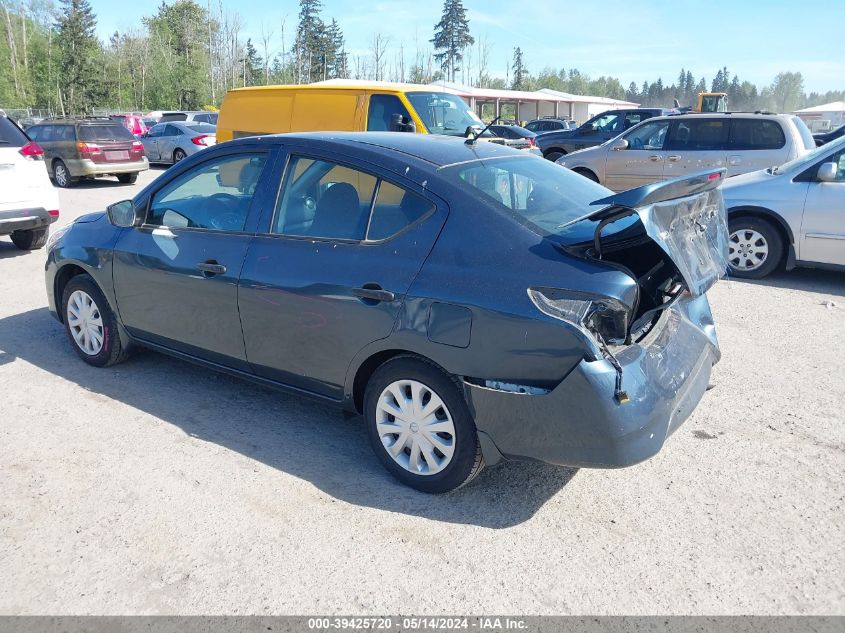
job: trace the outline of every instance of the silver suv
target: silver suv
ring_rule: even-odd
[[[710,169],[726,168],[728,177],[786,163],[814,149],[815,143],[807,126],[797,116],[759,113],[720,113],[711,115],[699,114],[673,115],[650,118],[599,146],[571,153],[560,158],[557,162],[617,192],[659,181]]]

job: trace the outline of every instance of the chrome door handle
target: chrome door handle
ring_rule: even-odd
[[[657,155],[653,155],[649,156],[649,159],[654,162],[657,162],[661,160],[661,156]]]
[[[227,270],[225,266],[220,264],[214,260],[209,260],[209,261],[198,263],[195,267],[205,275],[210,276],[224,274]]]
[[[374,284],[366,286],[352,289],[352,294],[359,298],[379,302],[391,302],[395,300],[395,293],[383,289]]]
[[[667,157],[668,160],[673,162],[677,161],[681,159],[681,156],[679,155],[671,155]]]

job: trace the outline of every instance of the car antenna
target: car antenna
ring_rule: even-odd
[[[465,144],[470,145],[475,145],[476,141],[480,137],[492,127],[502,116],[496,116],[486,127],[476,134],[465,141]]]

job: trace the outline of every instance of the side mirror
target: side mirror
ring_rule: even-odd
[[[136,208],[131,200],[125,200],[113,204],[107,207],[107,212],[110,223],[117,227],[124,228],[129,228],[143,224],[142,210]]]
[[[821,182],[831,182],[836,180],[838,169],[837,163],[831,162],[825,162],[819,168],[817,174],[817,180]]]
[[[612,144],[612,149],[616,151],[627,150],[629,147],[629,141],[625,139],[620,139]]]

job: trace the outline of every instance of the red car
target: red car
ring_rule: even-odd
[[[119,114],[117,115],[111,115],[109,118],[113,120],[121,122],[125,128],[129,130],[135,137],[141,137],[148,129],[141,116],[130,114]]]

